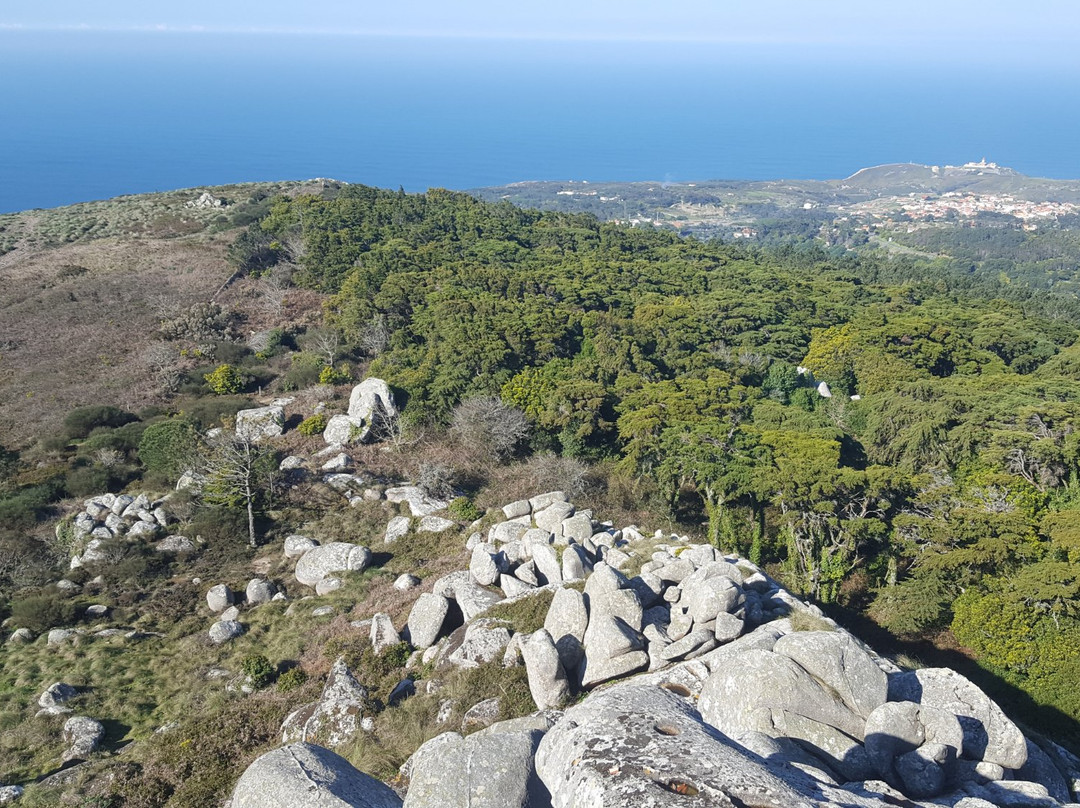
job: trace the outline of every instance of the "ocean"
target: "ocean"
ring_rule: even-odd
[[[1035,176],[1079,178],[1080,67],[994,67],[946,58],[877,59],[825,49],[810,51],[764,46],[469,41],[321,36],[0,31],[0,213],[134,193],[250,181],[325,177],[411,191],[435,187],[466,189],[526,180],[691,181],[718,179],[841,178],[865,166],[894,162],[953,164],[985,158]]]

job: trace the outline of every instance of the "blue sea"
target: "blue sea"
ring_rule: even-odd
[[[868,165],[906,161],[941,165],[985,158],[1038,177],[1080,178],[1080,68],[977,64],[950,58],[868,59],[865,54],[759,46],[530,42],[248,34],[41,32],[0,31],[0,213],[134,193],[237,182],[324,177],[412,191],[435,187],[463,189],[528,180],[662,180],[840,178]]]

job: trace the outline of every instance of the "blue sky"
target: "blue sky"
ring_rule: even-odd
[[[1033,0],[1025,3],[997,0],[907,0],[898,4],[868,0],[667,0],[547,0],[523,3],[506,0],[404,0],[372,2],[269,0],[187,0],[179,4],[134,0],[5,0],[0,6],[0,29],[180,30],[321,33],[560,40],[669,41],[855,47],[871,51],[885,47],[901,54],[906,48],[922,54],[945,46],[963,51],[997,50],[1003,57],[1020,55],[1069,57],[1080,42],[1080,4],[1073,0]]]

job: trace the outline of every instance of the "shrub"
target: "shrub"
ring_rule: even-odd
[[[529,424],[523,412],[505,404],[496,397],[482,396],[465,400],[455,408],[452,417],[452,431],[468,444],[488,453],[499,461],[510,458],[529,434]]]
[[[96,427],[79,447],[79,454],[83,456],[92,456],[100,450],[104,449],[113,450],[126,454],[137,449],[142,435],[147,426],[143,423],[136,421],[117,428],[101,427]]]
[[[327,425],[329,418],[324,414],[319,413],[311,416],[303,420],[297,428],[298,432],[302,435],[310,437],[321,435]]]
[[[75,467],[65,475],[65,487],[69,495],[76,497],[87,497],[113,490],[116,481],[109,469],[99,465]]]
[[[220,398],[206,397],[195,401],[186,409],[186,417],[201,431],[222,425],[225,420],[234,416],[240,410],[250,406],[250,401],[244,397],[234,396],[224,396]]]
[[[193,425],[188,420],[176,418],[154,424],[146,428],[138,444],[138,458],[148,470],[165,475],[171,479],[175,479],[189,467],[191,457],[199,446],[199,437]]]
[[[306,683],[308,677],[300,667],[294,667],[285,671],[278,677],[277,684],[277,689],[284,694],[300,688]]]
[[[480,518],[484,515],[482,510],[478,507],[467,497],[457,497],[452,501],[448,507],[448,512],[452,518],[462,521],[472,522]]]
[[[69,626],[75,621],[76,607],[74,603],[57,594],[36,594],[11,602],[11,625],[26,628],[38,633],[62,626]]]
[[[260,690],[273,682],[277,675],[274,667],[264,655],[254,654],[246,657],[242,660],[241,669],[252,686]]]
[[[225,311],[218,303],[196,303],[186,311],[173,318],[163,322],[160,330],[163,337],[168,340],[187,339],[195,341],[214,339],[227,339],[233,335],[232,321],[233,315]]]
[[[448,466],[435,462],[422,462],[419,467],[419,471],[416,484],[428,495],[439,499],[443,499],[451,495],[453,490],[454,470]]]
[[[339,369],[329,366],[324,366],[320,372],[318,379],[319,384],[331,385],[342,384],[351,380],[351,374],[347,367],[343,366]]]
[[[282,378],[282,389],[287,391],[304,389],[318,383],[322,367],[322,360],[317,355],[305,352],[293,354],[290,358],[291,365]]]
[[[102,405],[91,405],[77,408],[71,411],[64,419],[64,426],[66,434],[69,438],[86,438],[93,429],[100,427],[119,427],[137,420],[135,415],[112,406]]]
[[[233,365],[221,364],[213,371],[204,375],[204,379],[212,392],[218,395],[229,395],[242,392],[248,383],[248,379],[242,371]]]

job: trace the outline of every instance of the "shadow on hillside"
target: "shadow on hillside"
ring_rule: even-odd
[[[1047,736],[1076,754],[1080,754],[1080,722],[1055,707],[1039,704],[1027,693],[984,667],[957,648],[944,647],[927,639],[907,639],[894,634],[861,613],[835,605],[821,605],[822,609],[842,626],[864,641],[880,654],[892,658],[904,656],[926,667],[945,667],[953,669],[972,681],[998,703],[1008,716],[1026,730],[1030,729]]]

